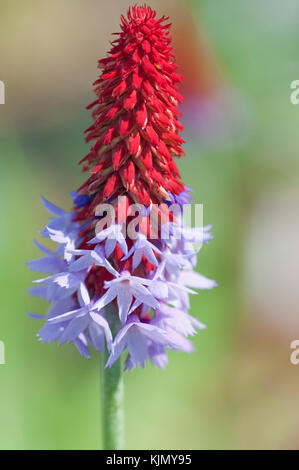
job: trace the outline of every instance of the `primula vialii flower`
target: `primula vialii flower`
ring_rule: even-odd
[[[130,8],[126,17],[122,17],[121,29],[107,57],[98,62],[102,73],[95,83],[96,100],[91,103],[93,123],[86,132],[86,142],[92,142],[90,152],[82,159],[83,171],[89,173],[88,178],[72,196],[74,201],[73,210],[68,213],[43,199],[44,206],[54,216],[40,234],[56,242],[57,248],[53,252],[36,242],[37,247],[45,256],[28,263],[30,268],[50,276],[34,282],[38,285],[30,290],[33,295],[44,298],[52,304],[46,316],[31,315],[36,318],[45,320],[45,324],[39,332],[40,341],[45,342],[74,343],[82,354],[89,357],[88,344],[101,351],[107,347],[110,355],[106,365],[110,366],[127,350],[126,369],[144,365],[147,358],[162,369],[167,363],[166,348],[191,352],[193,346],[187,338],[204,326],[189,314],[189,294],[194,293],[193,288],[208,289],[215,287],[216,283],[193,271],[197,253],[193,244],[209,241],[209,227],[198,229],[184,227],[181,215],[173,213],[172,204],[181,210],[191,202],[190,189],[183,184],[174,159],[184,154],[181,146],[184,142],[179,134],[184,129],[179,120],[178,104],[183,101],[177,87],[182,78],[176,71],[177,67],[172,49],[167,18],[156,19],[156,13],[147,6]],[[135,225],[135,237],[130,236],[127,229],[138,207],[139,223]],[[113,338],[110,328],[117,316],[120,328]],[[107,218],[107,207],[112,207],[115,218],[111,220]]]

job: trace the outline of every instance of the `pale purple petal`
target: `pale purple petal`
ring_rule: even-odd
[[[134,363],[133,363],[130,355],[128,355],[125,362],[125,366],[124,371],[128,371],[133,369],[135,367]]]
[[[74,343],[81,354],[82,355],[87,358],[91,357],[90,356],[88,350],[88,345],[87,340],[84,334],[80,334],[79,337],[74,340]]]
[[[81,309],[77,309],[66,312],[52,317],[48,319],[49,324],[53,324],[60,323],[67,321],[73,320],[75,318],[79,315],[81,315],[87,313],[87,310],[84,308],[79,308]]]
[[[86,313],[82,313],[84,314],[79,315],[73,319],[65,329],[63,333],[60,338],[59,344],[61,344],[66,341],[69,343],[70,342],[74,340],[88,327],[89,321],[88,315]]]
[[[134,252],[132,266],[133,270],[135,270],[139,265],[142,260],[143,253],[142,250],[137,250]]]
[[[41,195],[41,199],[44,206],[51,214],[58,216],[62,216],[66,214],[66,212],[62,209],[55,205],[50,202],[43,197]]]
[[[171,347],[176,347],[176,345],[169,336],[168,332],[165,331],[160,328],[156,327],[156,326],[144,323],[138,323],[138,327],[141,333],[149,339],[156,343]]]
[[[120,233],[117,239],[117,241],[121,249],[125,256],[126,254],[127,256],[128,251],[127,244],[124,237],[123,237],[122,233]]]
[[[179,283],[181,283],[188,286],[199,289],[211,289],[217,286],[217,283],[213,280],[211,280],[200,274],[196,272],[192,271],[181,271],[179,279]]]
[[[159,302],[156,299],[145,287],[140,284],[134,283],[131,288],[132,292],[136,299],[152,308],[156,308],[159,306]]]
[[[37,314],[29,312],[27,314],[30,318],[38,320],[45,319],[45,317],[46,316]]]
[[[173,345],[168,347],[176,350],[180,350],[187,353],[191,353],[194,351],[194,347],[192,343],[187,339],[178,333],[170,329],[167,333]]]
[[[128,331],[129,327],[125,326],[116,336],[112,345],[112,349],[111,350],[110,355],[105,366],[105,368],[110,367],[112,366],[114,362],[118,359],[126,347],[126,341],[127,339],[125,333]]]
[[[94,262],[89,253],[85,254],[87,255],[82,256],[73,262],[71,263],[69,268],[70,272],[78,272],[84,270],[88,268],[94,264]]]
[[[64,288],[69,289],[78,287],[81,282],[81,281],[80,277],[75,274],[71,273],[63,273],[56,275],[53,277],[53,281],[61,287]]]
[[[117,288],[115,285],[111,285],[111,286],[105,294],[95,303],[93,308],[96,310],[100,310],[114,300],[117,295]]]
[[[146,337],[142,335],[138,329],[138,326],[134,324],[130,329],[127,340],[127,348],[129,352],[132,363],[137,367],[139,363],[143,368],[148,355],[148,341]]]
[[[30,295],[41,298],[46,299],[47,299],[47,295],[48,291],[47,287],[32,287],[27,290]]]
[[[69,312],[75,310],[78,306],[75,302],[72,296],[68,296],[58,301],[52,303],[52,304],[47,313],[47,318],[49,319],[53,317],[56,317],[64,313]]]
[[[150,244],[144,246],[143,253],[146,258],[149,262],[155,266],[158,266],[158,263],[156,258],[151,247],[149,246]]]
[[[132,294],[130,290],[126,285],[122,285],[122,283],[120,283],[118,287],[117,296],[118,309],[119,313],[119,317],[123,325],[126,321],[128,314],[132,301]]]
[[[62,324],[56,324],[52,325],[48,323],[46,323],[43,328],[39,331],[38,335],[42,343],[43,342],[44,343],[56,341],[58,339],[59,339],[64,330],[64,325]]]
[[[48,257],[44,257],[33,260],[25,263],[29,268],[31,270],[42,273],[58,273],[65,270],[67,266],[65,261],[56,256],[46,256]]]
[[[107,321],[101,314],[90,311],[90,316],[96,325],[101,328],[105,335],[107,344],[108,351],[112,350],[111,349],[112,340],[113,340],[111,332],[109,325]]]
[[[82,307],[86,306],[90,304],[90,298],[87,287],[86,286],[82,281],[79,286],[79,288],[77,292],[78,296],[78,300],[81,306]]]
[[[36,247],[43,253],[47,255],[53,255],[52,251],[50,250],[42,244],[37,241],[38,240],[33,239],[33,242]]]
[[[160,281],[156,280],[158,281],[153,281],[153,283],[152,284],[148,286],[148,290],[158,299],[164,299],[168,297],[168,287],[166,282],[164,281]]]
[[[148,350],[151,361],[153,365],[158,367],[164,370],[168,362],[168,358],[163,345],[154,343],[152,342],[149,347]]]
[[[108,259],[110,255],[111,255],[115,248],[116,244],[116,240],[108,237],[106,240],[105,245],[105,252]]]
[[[103,351],[105,347],[105,337],[104,330],[97,324],[95,322],[91,322],[88,329],[90,337],[91,342],[94,348],[98,350],[99,351]],[[108,347],[108,342],[107,345]]]

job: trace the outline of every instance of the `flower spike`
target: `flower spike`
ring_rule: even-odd
[[[86,181],[72,195],[73,209],[67,212],[42,198],[44,206],[51,214],[50,222],[41,232],[42,236],[51,239],[56,245],[54,252],[35,242],[44,256],[28,263],[29,268],[49,276],[36,282],[38,286],[31,289],[30,293],[51,303],[39,336],[42,342],[74,343],[82,355],[89,357],[88,346],[110,353],[105,367],[111,367],[123,352],[127,353],[126,370],[145,364],[148,359],[156,366],[164,368],[167,363],[167,348],[190,352],[194,349],[187,337],[205,327],[188,313],[190,308],[189,295],[195,293],[194,289],[210,289],[216,286],[215,282],[195,272],[194,268],[199,250],[195,245],[208,242],[212,237],[209,232],[211,227],[189,228],[183,225],[182,211],[192,200],[191,189],[183,184],[174,159],[184,155],[179,105],[183,100],[178,88],[183,76],[178,74],[175,56],[171,45],[170,26],[167,17],[157,18],[156,12],[147,6],[132,6],[121,20],[121,32],[117,33],[107,57],[98,61],[100,75],[94,83],[95,99],[87,108],[92,110],[93,124],[84,132],[91,149],[80,162],[84,173],[88,173]],[[119,327],[112,335],[111,328],[117,320]],[[40,315],[30,314],[32,318],[41,319]]]

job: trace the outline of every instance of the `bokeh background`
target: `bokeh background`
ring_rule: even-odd
[[[178,162],[184,182],[195,189],[196,201],[204,204],[204,223],[213,225],[214,240],[201,250],[198,269],[209,277],[217,280],[219,287],[192,298],[192,312],[209,327],[195,337],[196,352],[191,355],[171,353],[168,367],[165,372],[149,367],[125,374],[127,449],[299,449],[299,367],[290,363],[290,342],[299,338],[299,185],[299,107],[290,103],[290,82],[299,78],[299,2],[295,0],[183,0],[152,0],[148,3],[160,13],[170,15],[173,25],[174,46],[185,82],[181,88],[186,100],[183,106],[187,158]],[[119,16],[128,8],[129,0],[74,0],[28,1],[0,0],[0,78],[6,84],[6,104],[0,106],[0,240],[1,244],[0,281],[1,297],[0,338],[6,345],[6,365],[0,365],[0,449],[93,449],[101,446],[99,359],[95,353],[90,360],[83,359],[73,347],[39,343],[35,336],[40,324],[26,317],[26,311],[46,312],[46,304],[28,296],[26,290],[34,276],[24,265],[25,261],[39,256],[31,241],[48,220],[40,201],[41,194],[61,206],[69,207],[68,193],[79,186],[84,179],[77,162],[88,152],[82,133],[92,121],[85,107],[93,98],[91,83],[97,78],[96,62],[108,50],[112,32],[119,31]]]

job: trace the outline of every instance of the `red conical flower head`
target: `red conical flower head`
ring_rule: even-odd
[[[171,39],[169,32],[170,24],[165,24],[168,18],[164,17],[156,20],[156,13],[150,7],[134,7],[128,10],[127,19],[122,16],[121,30],[107,57],[99,61],[99,66],[102,70],[100,77],[94,84],[97,98],[88,108],[94,108],[92,115],[95,123],[87,130],[86,142],[92,142],[91,152],[79,163],[84,162],[84,171],[90,171],[91,175],[80,189],[80,194],[86,194],[93,197],[89,205],[83,209],[78,218],[83,219],[91,216],[98,203],[126,194],[134,201],[148,206],[170,198],[168,193],[178,194],[185,190],[180,180],[180,175],[173,158],[184,154],[181,146],[184,142],[178,133],[184,129],[179,120],[178,103],[183,102],[178,90],[178,84],[182,78],[176,71],[175,57],[170,46]]]

